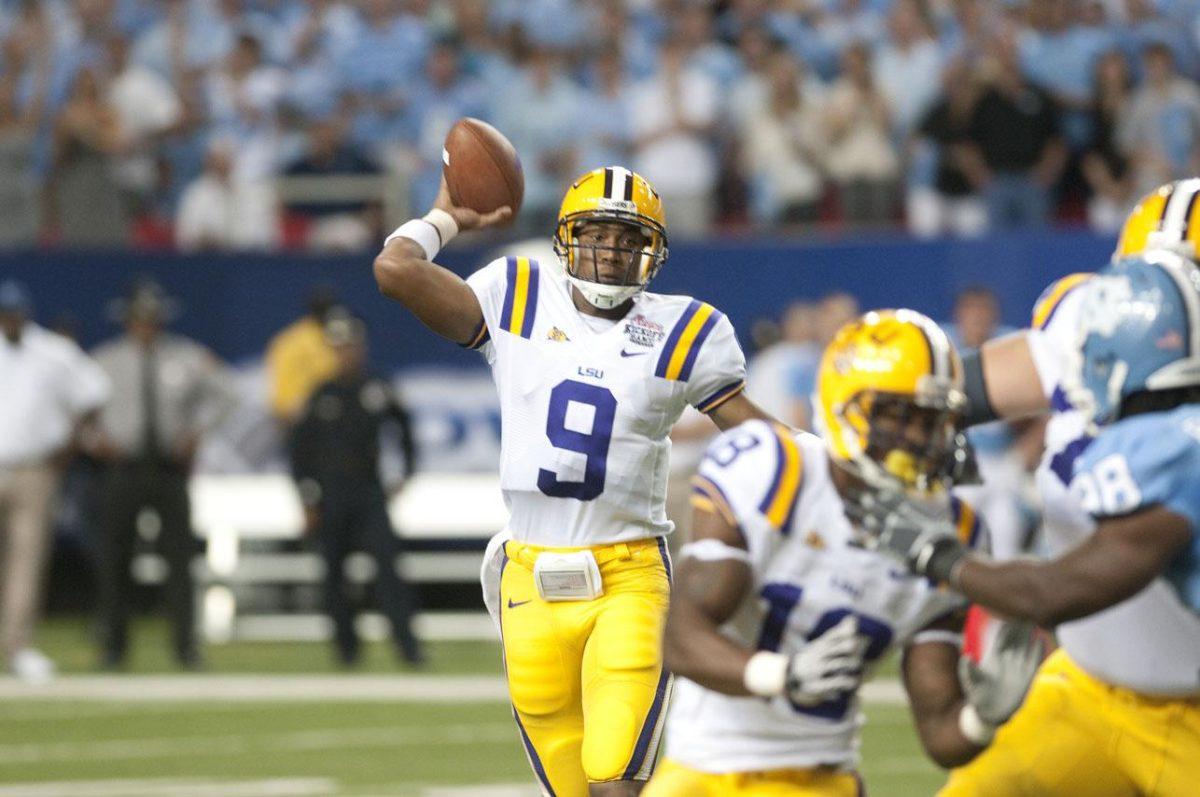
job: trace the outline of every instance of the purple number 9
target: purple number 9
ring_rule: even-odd
[[[603,492],[606,478],[606,462],[610,444],[617,403],[616,399],[608,389],[599,386],[567,379],[561,382],[551,391],[546,430],[547,437],[554,447],[586,456],[584,477],[582,481],[562,481],[555,472],[543,468],[539,469],[537,485],[540,491],[551,497],[572,498],[583,501],[593,500]],[[580,432],[565,427],[568,408],[571,402],[593,408],[593,417],[590,432]]]

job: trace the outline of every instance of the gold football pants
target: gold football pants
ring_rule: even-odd
[[[538,553],[580,549],[544,548],[511,541],[506,542],[500,584],[500,613],[505,666],[514,713],[530,763],[545,792],[556,797],[587,797],[589,782],[648,779],[652,772],[670,691],[670,675],[662,668],[661,639],[670,592],[670,566],[665,540],[658,538],[591,548],[601,572],[604,594],[591,601],[546,602],[540,598],[532,572]]]
[[[1178,797],[1200,793],[1200,699],[1157,699],[1102,682],[1085,672],[1060,648],[1044,662],[1021,709],[998,732],[992,744],[972,762],[954,771],[938,797]]]

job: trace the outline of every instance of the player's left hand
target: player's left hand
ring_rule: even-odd
[[[1007,721],[1021,705],[1043,657],[1044,649],[1033,624],[1022,621],[1003,621],[992,643],[977,664],[965,655],[959,662],[959,677],[966,699],[981,720],[993,729]]]
[[[966,553],[958,539],[956,531],[947,514],[932,511],[915,503],[899,491],[864,490],[856,493],[846,501],[847,513],[865,535],[865,542],[870,547],[898,558],[915,574],[941,581],[947,580],[954,566]]]

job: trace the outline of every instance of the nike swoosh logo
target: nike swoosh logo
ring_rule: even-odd
[[[511,598],[508,601],[508,608],[511,609],[530,603],[532,599],[522,601],[518,602],[514,602]]]
[[[645,355],[649,353],[648,351],[638,351],[630,352],[622,349],[620,353],[623,358],[641,356]]]

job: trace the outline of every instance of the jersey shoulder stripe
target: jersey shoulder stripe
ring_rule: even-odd
[[[697,474],[691,479],[692,491],[691,504],[720,514],[733,528],[741,528],[732,506],[724,492],[714,481],[701,474]]]
[[[786,535],[790,532],[791,523],[801,490],[803,471],[803,457],[798,444],[790,431],[778,424],[772,427],[776,452],[776,468],[770,487],[759,506],[759,510],[773,527]]]
[[[727,401],[733,398],[744,390],[746,386],[745,380],[737,380],[715,391],[696,405],[696,409],[703,413],[707,413],[711,412],[719,407]]]
[[[1064,299],[1071,291],[1091,278],[1095,274],[1088,272],[1069,274],[1057,280],[1047,287],[1035,303],[1032,317],[1031,326],[1038,329],[1045,329],[1053,318],[1054,314]]]
[[[712,306],[693,299],[675,324],[665,342],[656,366],[655,375],[669,380],[680,381],[687,381],[690,377],[696,358],[703,344],[723,315]]]
[[[951,497],[951,508],[959,540],[964,545],[971,548],[975,548],[979,542],[981,524],[976,512],[969,504],[955,497]]]
[[[490,334],[485,320],[481,320],[479,326],[469,342],[459,344],[461,347],[476,350],[480,348],[490,340]]]
[[[537,262],[526,257],[508,257],[506,261],[506,289],[500,324],[502,329],[512,334],[527,338],[531,338],[538,302],[539,267]]]

